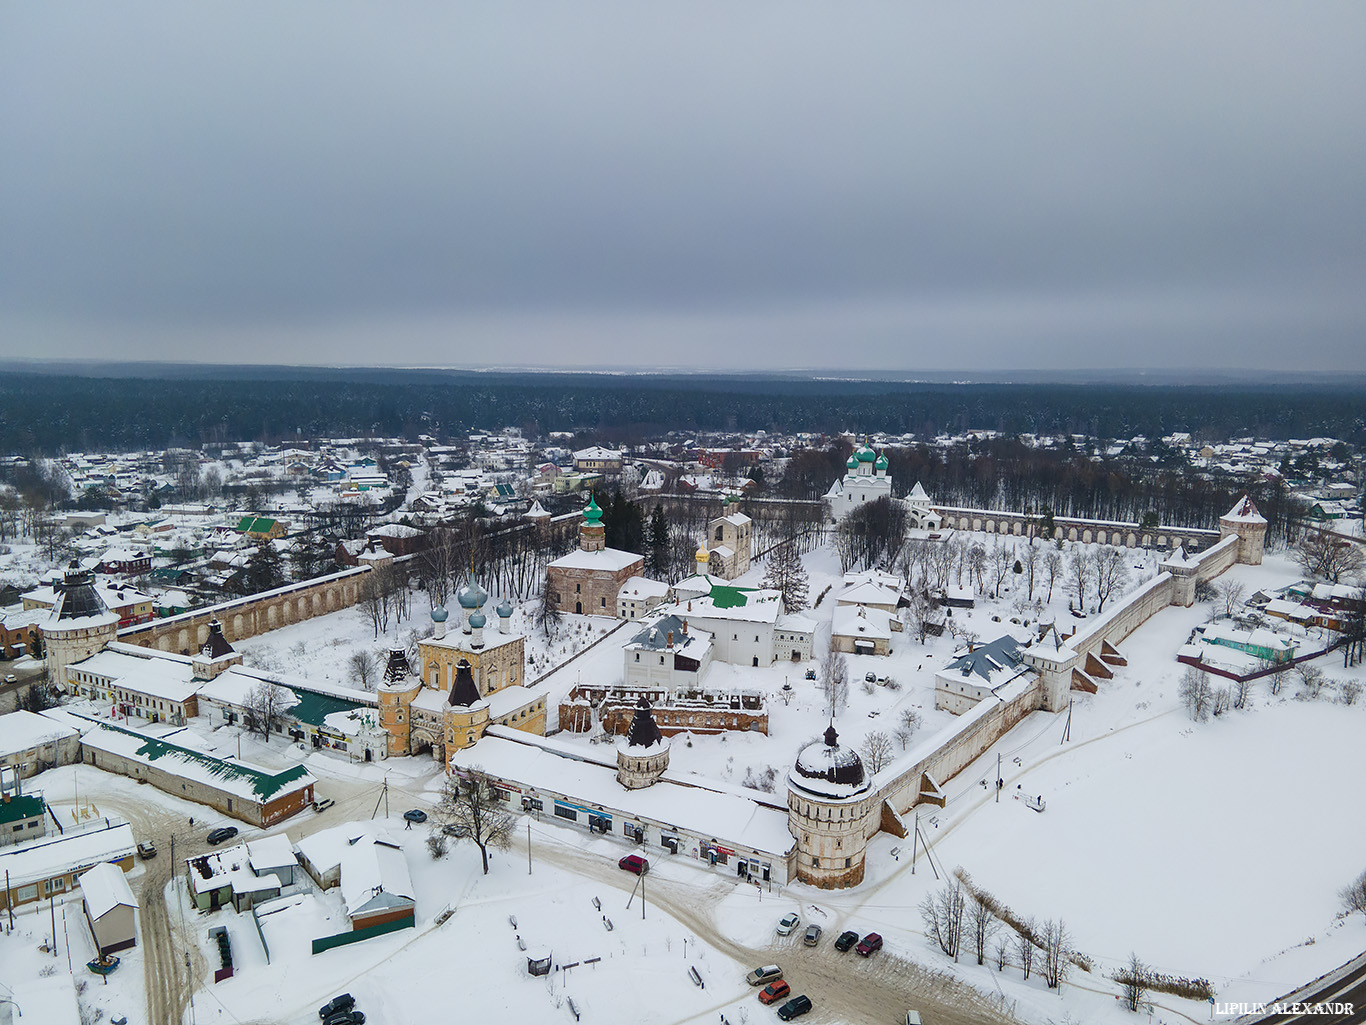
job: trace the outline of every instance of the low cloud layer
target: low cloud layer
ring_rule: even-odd
[[[1247,365],[1327,370],[1358,363],[1366,320],[1365,8],[1358,4],[1059,4],[649,5],[594,2],[583,5],[128,4],[10,5],[0,17],[0,355],[93,356],[242,362],[958,369]]]

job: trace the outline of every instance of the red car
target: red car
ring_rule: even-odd
[[[865,957],[882,947],[883,940],[879,933],[870,933],[865,936],[855,948],[857,953]]]
[[[629,855],[620,859],[618,863],[619,868],[641,875],[649,871],[649,863],[647,859],[638,855]]]
[[[765,1004],[772,1004],[790,995],[790,985],[785,981],[779,980],[763,988],[759,993],[759,1000]]]

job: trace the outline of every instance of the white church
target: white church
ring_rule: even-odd
[[[892,480],[888,472],[889,462],[885,455],[879,455],[865,443],[854,451],[846,464],[848,471],[844,477],[835,481],[824,496],[835,520],[842,519],[864,504],[882,498],[892,499]],[[933,509],[931,499],[918,481],[903,503],[907,510],[910,526],[917,529],[938,530],[943,520]]]

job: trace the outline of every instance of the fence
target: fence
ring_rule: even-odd
[[[312,951],[314,955],[336,947],[358,942],[403,929],[415,927],[415,916],[409,915],[407,917],[343,933],[312,939]]]

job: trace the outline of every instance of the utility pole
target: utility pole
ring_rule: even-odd
[[[58,955],[55,921],[55,896],[51,890],[49,885],[49,894],[50,910],[52,925],[52,935],[53,955],[55,959]]]
[[[915,875],[916,859],[918,848],[919,833],[918,818],[918,808],[916,811],[913,832],[912,874]]]
[[[527,843],[528,865],[528,875],[532,874],[531,832],[530,823],[528,819],[527,826]]]
[[[1003,786],[1003,778],[1001,774],[1001,762],[1002,756],[998,752],[998,767],[996,781],[996,786],[995,803],[999,804],[1000,793]]]

